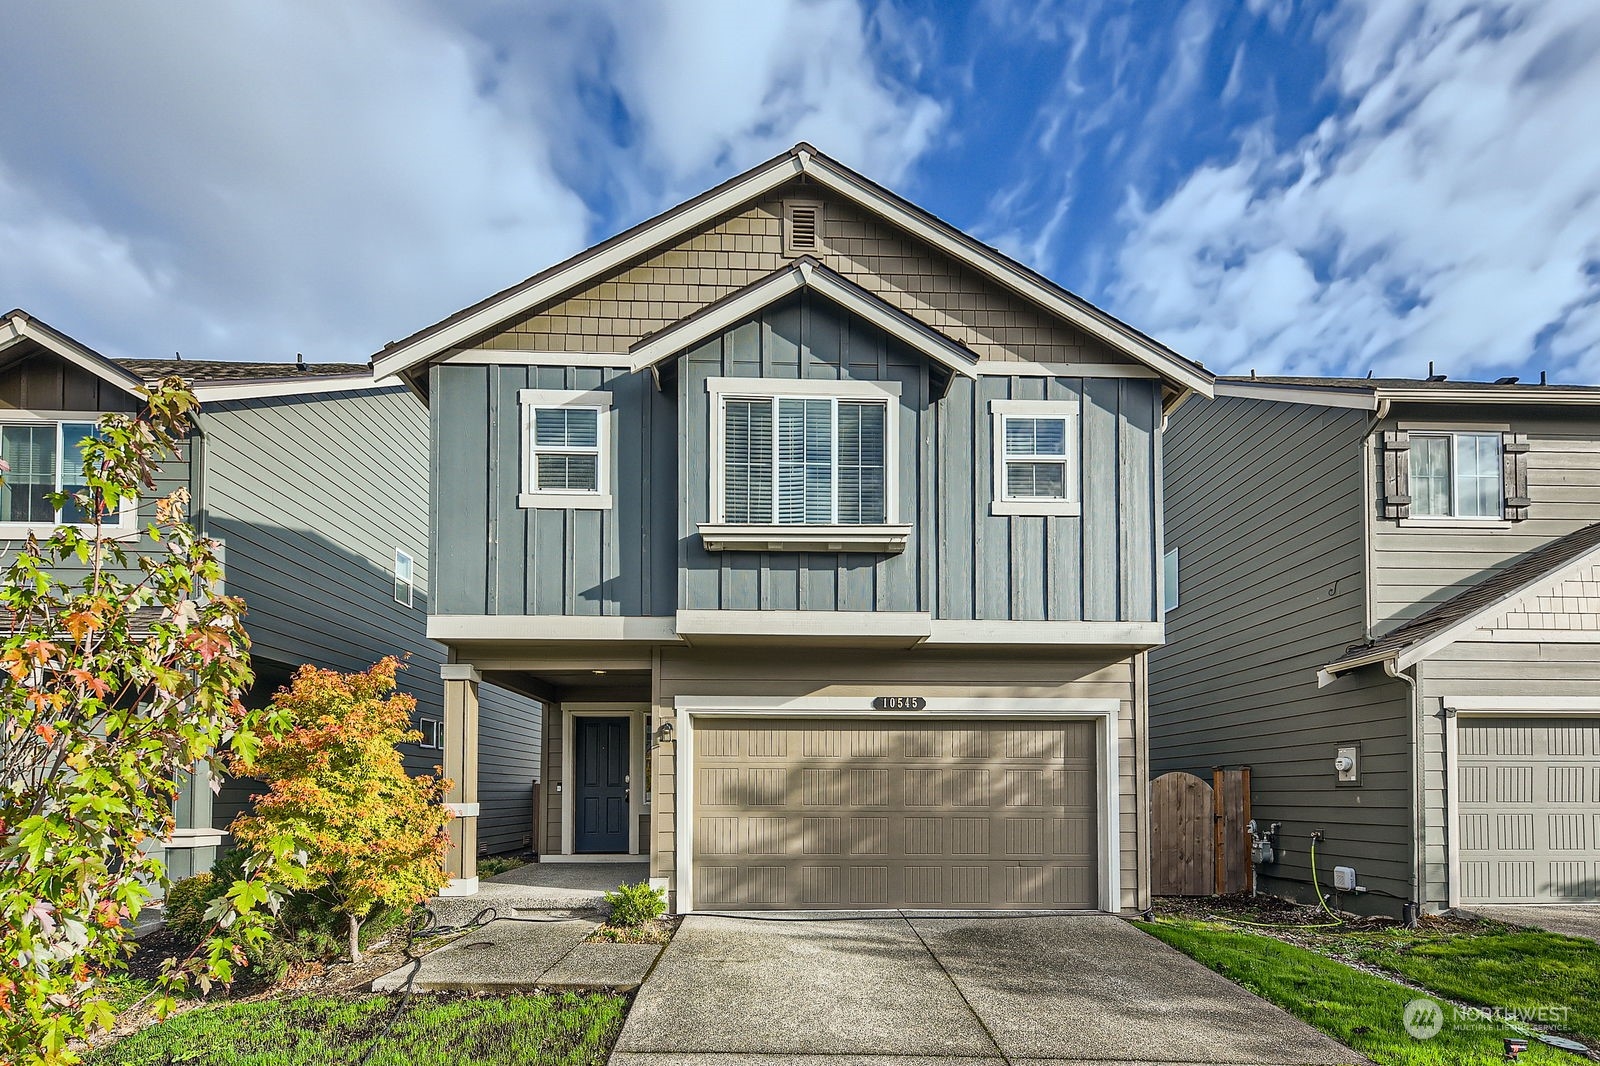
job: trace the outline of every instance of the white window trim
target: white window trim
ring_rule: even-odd
[[[1162,564],[1162,597],[1164,613],[1169,613],[1181,605],[1181,559],[1178,547],[1173,547],[1164,553]],[[1167,574],[1167,559],[1171,560],[1171,576]]]
[[[419,749],[431,751],[443,750],[443,723],[439,718],[423,717],[418,720],[418,731],[421,735],[416,745]],[[428,737],[428,726],[432,726],[433,742],[429,744]]]
[[[518,504],[522,508],[610,510],[613,506],[613,441],[615,437],[615,416],[612,393],[602,390],[569,390],[519,389],[522,475]],[[597,492],[543,491],[536,489],[535,451],[533,436],[534,412],[538,409],[560,407],[594,408],[598,410],[597,441],[599,453]]]
[[[1401,525],[1438,528],[1509,529],[1512,523],[1505,518],[1505,490],[1503,466],[1503,441],[1500,434],[1507,431],[1498,427],[1478,427],[1455,425],[1448,428],[1433,424],[1412,424],[1414,428],[1408,428],[1414,456],[1416,440],[1420,437],[1443,437],[1449,439],[1449,488],[1451,513],[1444,515],[1425,515],[1417,513],[1416,492],[1412,491],[1412,516],[1399,520]],[[1500,486],[1498,512],[1492,515],[1480,516],[1459,516],[1458,487],[1455,466],[1457,450],[1456,439],[1460,435],[1477,436],[1491,436],[1496,438],[1497,480]],[[1408,472],[1410,482],[1415,482],[1417,473],[1413,466]]]
[[[910,528],[899,521],[899,382],[814,379],[777,379],[713,377],[705,382],[712,406],[710,492],[711,521],[699,527],[710,550],[773,550],[774,532],[795,534],[796,550],[806,550],[801,541],[827,541],[833,551],[885,551],[880,545],[886,537],[899,545],[886,550],[902,550]],[[882,401],[885,408],[885,520],[882,524],[800,523],[751,525],[727,523],[725,508],[725,404],[728,399],[769,399],[785,396]],[[857,548],[856,541],[863,537],[872,543]]]
[[[990,400],[993,460],[991,514],[999,516],[1033,515],[1074,516],[1081,514],[1079,483],[1081,479],[1080,432],[1079,424],[1080,406],[1076,399],[1052,400],[997,400]],[[1006,495],[1004,428],[1007,417],[1032,418],[1064,418],[1066,422],[1065,462],[1066,466],[1066,497],[1062,499],[1011,498]]]
[[[57,428],[57,479],[61,481],[64,463],[68,460],[61,447],[60,423],[81,423],[96,424],[107,412],[50,411],[46,410],[6,410],[0,413],[0,424],[55,424]],[[81,531],[91,531],[95,527],[90,523],[56,523],[38,524],[31,522],[0,521],[0,540],[23,539],[31,535],[45,538],[62,525],[70,525]],[[138,535],[138,497],[124,500],[115,521],[105,521],[101,527],[103,535],[117,539],[125,539]]]
[[[397,584],[401,581],[401,563],[404,559],[406,572],[405,585],[407,592],[406,599],[401,599],[397,594],[394,598],[396,602],[408,607],[413,607],[415,603],[415,557],[401,548],[396,548],[394,554],[394,577]]]

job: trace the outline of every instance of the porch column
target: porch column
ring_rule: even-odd
[[[446,871],[450,880],[440,895],[472,895],[479,888],[476,872],[478,804],[478,688],[482,675],[469,665],[449,664],[440,667],[444,685],[444,774],[453,784],[446,797],[446,806],[453,815],[448,824],[450,847],[446,860]]]

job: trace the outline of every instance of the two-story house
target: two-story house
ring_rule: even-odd
[[[1213,384],[1205,370],[803,143],[687,202],[385,349],[373,359],[378,375],[400,375],[428,400],[433,425],[433,595],[427,632],[448,646],[446,752],[461,809],[470,811],[482,685],[492,682],[546,700],[541,854],[548,861],[644,858],[678,911],[726,908],[1142,908],[1147,905],[1147,652],[1161,642],[1161,435],[1165,410]],[[454,891],[473,889],[473,819],[455,819]]]
[[[139,530],[152,519],[156,498],[187,488],[191,521],[223,544],[226,591],[245,600],[256,683],[250,698],[264,703],[303,662],[346,671],[362,670],[386,654],[410,656],[400,686],[416,697],[421,742],[402,751],[411,773],[432,772],[442,757],[443,688],[438,671],[446,650],[425,637],[428,598],[427,413],[402,384],[377,385],[367,365],[109,359],[20,310],[0,317],[0,456],[10,465],[0,489],[0,547],[9,552],[31,530],[44,534],[60,519],[43,495],[69,485],[80,458],[75,447],[103,413],[137,411],[139,387],[173,374],[190,381],[202,408],[177,458],[163,464],[155,492],[118,519],[131,551],[140,550]],[[533,781],[537,777],[541,709],[527,697],[485,687],[483,743],[495,753],[482,782],[481,847],[494,852],[525,850],[531,843]],[[177,830],[164,844],[168,872],[176,878],[209,868],[233,816],[247,803],[253,783],[232,781],[214,797],[202,765],[177,803]]]
[[[1359,890],[1339,893],[1349,907],[1397,913],[1477,903],[1600,903],[1600,388],[1443,380],[1223,378],[1212,404],[1188,404],[1173,418],[1166,443],[1168,644],[1152,656],[1152,765],[1158,770],[1206,771],[1219,763],[1252,767],[1254,815],[1263,828],[1280,822],[1275,862],[1260,867],[1262,888],[1311,896],[1311,838],[1318,830],[1317,883],[1330,893],[1336,865],[1353,869]]]

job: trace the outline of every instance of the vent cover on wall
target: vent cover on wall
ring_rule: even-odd
[[[787,255],[800,255],[812,253],[821,250],[822,205],[816,201],[785,201],[785,250]]]

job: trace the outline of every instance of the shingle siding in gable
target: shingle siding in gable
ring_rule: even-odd
[[[965,268],[941,252],[842,199],[822,194],[815,186],[793,186],[793,194],[823,201],[823,249],[813,254],[841,274],[990,361],[1123,363],[1127,361],[1085,334],[1035,308],[1030,302]],[[475,347],[581,353],[624,352],[632,343],[777,270],[786,263],[782,234],[783,191],[778,191],[667,250],[663,250],[608,279],[551,303],[479,340]]]

